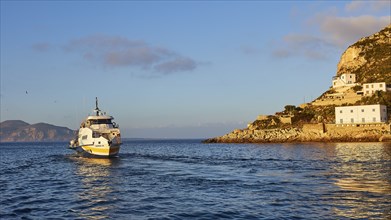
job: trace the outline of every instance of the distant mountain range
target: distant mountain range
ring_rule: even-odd
[[[45,123],[30,124],[20,120],[8,120],[0,123],[0,142],[27,142],[64,141],[68,141],[74,137],[75,131],[68,128],[64,127],[57,126]]]

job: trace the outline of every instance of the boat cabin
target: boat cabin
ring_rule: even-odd
[[[118,128],[114,121],[113,123],[112,120],[115,119],[111,116],[101,115],[103,116],[88,116],[86,120],[81,124],[80,128],[88,127],[95,130],[107,129]]]

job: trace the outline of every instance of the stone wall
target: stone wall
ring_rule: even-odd
[[[383,123],[370,123],[366,124],[325,124],[325,128],[327,132],[342,132],[346,133],[353,132],[364,132],[370,130],[374,130],[387,132],[391,132],[391,127],[390,129],[391,124]]]
[[[390,132],[391,134],[391,124],[383,123],[379,123],[357,124],[329,124],[319,123],[317,124],[304,124],[302,130],[304,133],[313,132],[320,132],[324,133],[331,132],[345,133],[348,134],[351,132],[364,132],[370,130],[385,132]]]
[[[304,133],[305,132],[320,132],[325,133],[326,131],[325,124],[323,123],[320,123],[316,124],[304,124],[302,129]]]
[[[258,115],[256,120],[267,120],[268,119],[268,115]]]
[[[280,116],[278,117],[281,122],[281,123],[286,124],[292,124],[292,118],[294,117],[290,116],[287,116],[283,115],[285,116]]]

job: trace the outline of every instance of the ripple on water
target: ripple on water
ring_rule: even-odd
[[[183,219],[187,218],[202,219],[336,219],[390,219],[391,215],[391,145],[382,143],[328,144],[293,144],[283,145],[275,144],[265,145],[245,144],[241,145],[231,144],[203,144],[193,141],[140,141],[124,142],[119,158],[107,159],[87,158],[81,157],[66,149],[66,144],[60,143],[13,145],[1,144],[0,191],[0,219],[39,219],[43,216],[48,218],[83,219]]]

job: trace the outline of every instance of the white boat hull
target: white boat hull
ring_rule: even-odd
[[[121,137],[119,127],[112,121],[113,117],[102,113],[98,106],[98,102],[96,98],[96,107],[95,111],[97,115],[89,116],[82,122],[78,131],[78,135],[75,139],[70,141],[69,148],[85,154],[94,156],[111,157],[116,156],[119,152],[120,147],[121,143]]]

